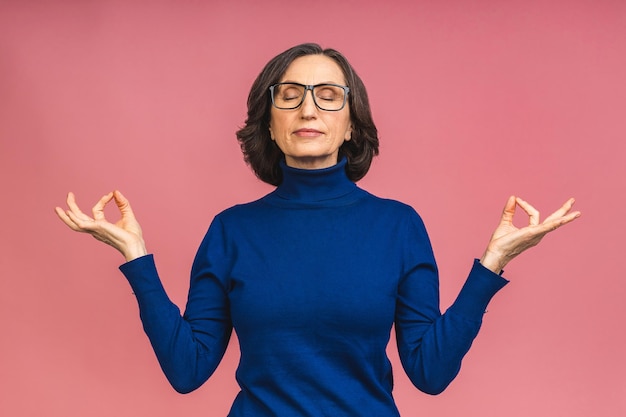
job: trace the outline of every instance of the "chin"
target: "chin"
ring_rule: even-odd
[[[323,168],[332,166],[336,164],[338,160],[336,155],[318,154],[311,154],[310,153],[306,154],[286,156],[287,165],[295,167],[318,168]]]

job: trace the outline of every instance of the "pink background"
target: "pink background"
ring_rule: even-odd
[[[257,198],[272,189],[256,180],[243,162],[233,132],[244,122],[246,94],[255,76],[270,57],[297,43],[312,41],[344,51],[368,86],[381,141],[381,155],[361,185],[376,194],[410,203],[424,216],[441,269],[442,308],[449,306],[463,282],[473,257],[480,256],[509,193],[519,194],[546,214],[574,195],[584,216],[508,266],[506,276],[513,282],[492,301],[481,332],[454,383],[441,396],[431,397],[412,388],[400,367],[393,342],[388,349],[395,366],[395,395],[403,416],[617,416],[626,414],[626,287],[623,283],[626,129],[626,1],[449,1],[363,2],[225,1],[145,2],[75,1],[40,2],[0,0],[0,184],[2,192],[0,246],[0,416],[224,416],[238,390],[233,377],[239,354],[234,340],[216,374],[198,391],[182,397],[167,385],[140,325],[135,299],[117,267],[123,260],[120,254],[87,236],[72,233],[52,213],[71,189],[85,210],[110,189],[119,188],[131,199],[172,300],[184,306],[191,259],[214,214],[231,205]]]

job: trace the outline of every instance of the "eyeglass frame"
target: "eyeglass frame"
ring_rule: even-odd
[[[272,105],[276,108],[280,110],[294,110],[299,108],[303,104],[306,97],[307,91],[311,91],[312,98],[314,103],[317,108],[323,111],[327,111],[332,112],[339,111],[343,110],[347,102],[348,95],[350,91],[350,87],[337,84],[329,83],[325,83],[313,85],[307,85],[299,83],[291,82],[283,82],[274,84],[269,87]],[[274,97],[274,88],[281,85],[296,85],[304,88],[304,92],[301,100],[299,104],[292,108],[288,108],[278,107],[275,102]],[[338,87],[344,90],[343,102],[340,108],[331,110],[323,108],[318,104],[313,90],[317,87],[321,86],[329,86]]]

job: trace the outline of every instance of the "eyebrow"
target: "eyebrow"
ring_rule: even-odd
[[[326,81],[319,83],[313,85],[335,84],[336,85],[345,85],[345,82],[343,83],[338,82],[334,81]],[[280,83],[291,83],[303,85],[307,85],[307,84],[296,81],[290,80],[283,80],[285,81],[280,81]]]

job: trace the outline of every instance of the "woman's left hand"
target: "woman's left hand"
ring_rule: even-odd
[[[480,260],[482,265],[496,273],[500,273],[507,263],[522,252],[538,244],[546,234],[574,220],[580,216],[580,212],[570,212],[574,202],[573,198],[569,199],[565,204],[540,223],[539,212],[527,202],[515,196],[511,196],[506,204],[499,224],[493,234],[485,252]],[[514,226],[512,222],[517,205],[529,215],[529,225],[521,228]]]

